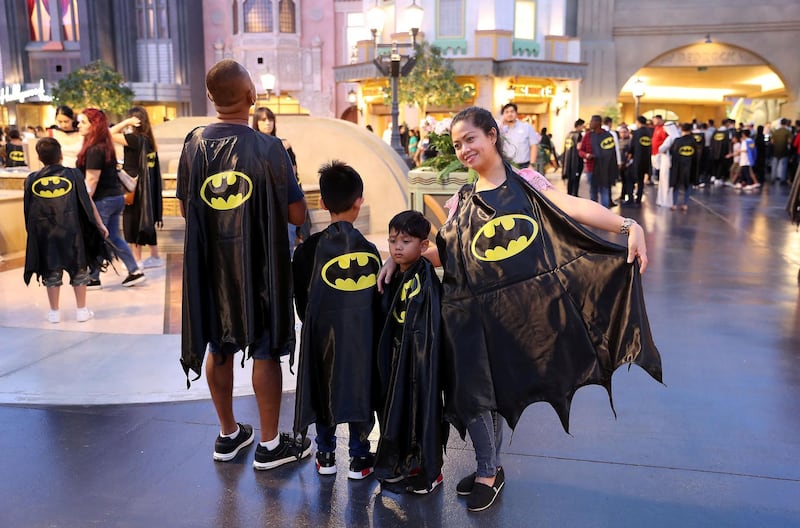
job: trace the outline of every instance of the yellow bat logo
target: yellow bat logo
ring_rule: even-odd
[[[154,168],[155,166],[156,152],[152,152],[147,155],[148,163],[147,162],[148,168]]]
[[[40,197],[49,199],[62,197],[70,192],[73,186],[71,181],[67,178],[57,176],[48,176],[42,177],[34,181],[31,187],[33,194]]]
[[[16,151],[10,151],[8,154],[9,160],[16,162],[23,162],[25,161],[24,156],[24,152],[15,150]]]
[[[722,141],[726,138],[726,134],[723,132],[716,132],[713,137],[714,140],[718,141]]]
[[[600,147],[605,150],[613,149],[614,147],[614,138],[610,136],[608,137],[607,137],[601,141]]]
[[[694,156],[695,152],[695,148],[692,146],[687,146],[689,145],[680,147],[678,151],[681,156],[684,156],[689,157]]]
[[[321,271],[321,277],[328,286],[340,291],[353,292],[370,288],[376,286],[378,273],[382,264],[377,256],[368,252],[352,252],[329,260],[323,267]]]
[[[246,175],[240,172],[232,171],[225,171],[208,177],[203,183],[200,190],[200,196],[203,201],[213,209],[221,211],[234,209],[240,206],[250,198],[253,188],[252,180]]]
[[[419,294],[421,290],[421,282],[418,274],[416,274],[408,281],[407,281],[402,285],[400,293],[400,306],[405,308],[410,300]],[[395,308],[393,315],[397,322],[404,325],[406,315],[406,311],[404,308],[399,314]]]
[[[639,141],[640,145],[646,147],[650,147],[652,143],[651,142],[651,137],[645,135],[640,137]]]
[[[471,245],[472,256],[481,261],[494,262],[501,261],[511,257],[523,251],[532,244],[539,231],[538,223],[532,218],[519,214],[510,214],[493,219],[486,223],[473,238]]]
[[[574,143],[571,137],[567,137],[567,138],[565,141],[565,150],[572,148],[573,148],[574,144]]]

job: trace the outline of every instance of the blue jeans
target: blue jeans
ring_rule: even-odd
[[[120,220],[125,204],[123,195],[109,196],[96,201],[95,204],[102,220],[109,232],[108,240],[114,245],[116,254],[123,262],[130,274],[137,270],[138,266],[129,246],[124,240],[120,233]],[[99,280],[100,270],[94,270],[91,276],[93,280]]]
[[[480,415],[467,425],[467,429],[475,450],[477,465],[476,476],[488,478],[493,477],[497,472],[497,468],[501,466],[500,459],[500,450],[503,435],[502,424],[499,416],[496,412],[488,411],[483,411]]]
[[[683,205],[688,205],[689,199],[691,193],[692,185],[687,185],[685,186],[677,186],[673,187],[673,204],[676,206],[680,204],[678,199],[679,193],[679,187],[683,187],[684,195]]]
[[[607,187],[600,187],[596,185],[593,177],[593,173],[587,172],[587,177],[589,182],[590,190],[590,200],[597,202],[599,201],[604,207],[608,207],[610,202],[609,199],[610,193],[610,189]]]
[[[289,242],[290,256],[292,258],[295,247],[295,243],[297,235],[297,226],[290,223],[288,225],[288,234]]]
[[[771,168],[772,176],[772,181],[787,182],[788,155],[780,158],[776,157],[772,158]]]
[[[370,451],[370,444],[368,436],[375,424],[374,416],[369,422],[348,423],[349,431],[349,455],[352,457],[364,457],[369,455]],[[316,427],[317,435],[315,439],[318,451],[323,452],[334,452],[336,448],[336,427],[329,427],[317,422]]]

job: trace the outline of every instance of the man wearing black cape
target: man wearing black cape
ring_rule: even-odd
[[[606,207],[610,207],[609,191],[611,185],[618,179],[618,168],[616,152],[616,143],[612,134],[602,128],[602,118],[598,115],[593,115],[590,121],[589,130],[584,136],[579,146],[579,153],[585,162],[585,167],[590,183],[590,199],[601,203]]]
[[[564,159],[562,167],[562,179],[567,179],[567,193],[577,197],[579,189],[580,179],[584,166],[583,160],[579,154],[578,148],[582,140],[585,121],[579,118],[575,123],[575,128],[566,136],[564,147]]]
[[[241,350],[254,359],[252,377],[261,428],[254,464],[255,469],[270,469],[310,454],[310,443],[299,444],[290,434],[277,434],[282,388],[280,358],[294,351],[295,341],[287,220],[298,226],[305,220],[305,202],[296,182],[288,155],[279,139],[259,133],[248,126],[249,109],[256,100],[256,90],[247,70],[235,61],[223,60],[212,67],[206,77],[207,94],[215,107],[219,121],[192,131],[186,138],[178,167],[176,192],[186,224],[183,281],[182,342],[181,363],[187,376],[191,370],[199,377],[207,346],[210,353],[205,368],[207,381],[220,423],[220,433],[215,443],[213,458],[218,461],[229,461],[254,440],[253,426],[235,421],[233,410],[233,354]]]
[[[630,194],[634,196],[634,205],[641,205],[644,188],[644,176],[652,174],[651,162],[652,158],[651,153],[652,150],[651,145],[652,129],[647,126],[647,119],[643,116],[638,116],[637,121],[638,125],[636,129],[633,133],[630,145],[630,154],[632,158],[632,163],[630,170],[632,176],[632,180],[635,185],[635,193],[632,188]]]

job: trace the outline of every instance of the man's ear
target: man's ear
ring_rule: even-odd
[[[322,200],[321,196],[319,202],[321,209],[326,210],[328,210],[328,208],[325,204],[323,198]]]
[[[214,101],[213,97],[209,91],[207,89],[206,93],[207,97],[210,102],[214,103]]]
[[[421,243],[421,248],[423,252],[424,252],[428,249],[430,244],[430,240],[426,238],[427,239],[423,239]]]

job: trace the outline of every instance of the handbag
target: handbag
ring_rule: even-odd
[[[137,182],[138,178],[134,177],[129,174],[123,169],[118,169],[118,177],[125,191],[129,193],[135,192],[137,186]]]

